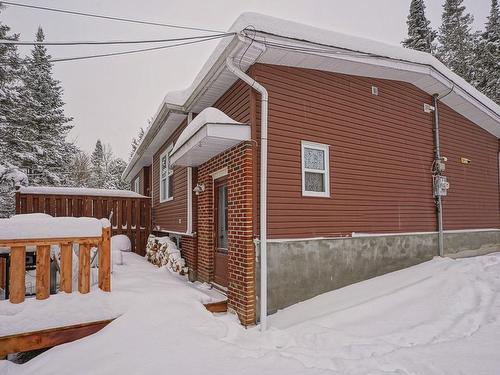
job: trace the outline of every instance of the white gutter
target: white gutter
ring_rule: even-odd
[[[260,323],[261,331],[265,331],[267,323],[267,143],[268,121],[268,93],[266,89],[252,78],[235,66],[232,55],[226,59],[226,65],[229,71],[260,93],[261,97],[261,138],[260,183]]]

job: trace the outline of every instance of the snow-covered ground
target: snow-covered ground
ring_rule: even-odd
[[[172,273],[152,266],[134,254],[125,253],[125,266],[115,266],[112,295],[123,303],[123,315],[97,334],[50,350],[23,365],[0,361],[0,374],[153,374],[164,373],[187,374],[407,374],[500,374],[500,254],[457,260],[438,258],[420,265],[340,289],[290,307],[270,317],[270,329],[262,335],[257,328],[243,329],[232,315],[212,315],[205,310],[200,301],[207,297],[203,290],[191,286]]]

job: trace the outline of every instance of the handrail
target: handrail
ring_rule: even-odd
[[[91,246],[97,246],[99,254],[98,286],[102,291],[111,292],[111,279],[110,275],[111,261],[111,252],[110,245],[111,227],[103,227],[101,237],[54,238],[34,239],[16,239],[0,240],[0,247],[10,248],[10,271],[9,278],[10,292],[9,299],[11,303],[22,303],[25,299],[25,270],[26,246],[36,246],[36,299],[47,299],[50,294],[50,245],[59,245],[61,250],[61,269],[60,290],[68,293],[72,293],[72,244],[79,244],[79,250],[78,291],[83,294],[90,292],[90,252]]]

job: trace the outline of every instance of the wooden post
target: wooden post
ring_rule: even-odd
[[[10,303],[20,303],[24,302],[25,298],[25,265],[26,253],[25,246],[16,246],[11,248],[10,261]]]
[[[50,287],[50,245],[38,245],[36,252],[36,299],[42,300],[49,297]]]
[[[1,289],[5,289],[6,285],[6,280],[9,276],[10,275],[6,275],[6,259],[2,258],[0,258],[0,287]]]
[[[110,245],[111,233],[111,227],[106,227],[108,228],[103,228],[102,235],[102,240],[99,249],[98,259],[99,263],[98,280],[100,289],[107,292],[111,292],[111,272],[110,268],[111,262],[111,249]]]
[[[78,285],[78,289],[80,293],[85,294],[90,291],[90,246],[87,242],[80,245],[79,252],[79,264]]]
[[[62,292],[71,293],[72,291],[72,243],[65,243],[61,245],[61,275],[60,284]]]

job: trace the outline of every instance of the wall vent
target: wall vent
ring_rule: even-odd
[[[374,86],[372,86],[371,89],[372,95],[378,96],[379,94],[378,87]]]

